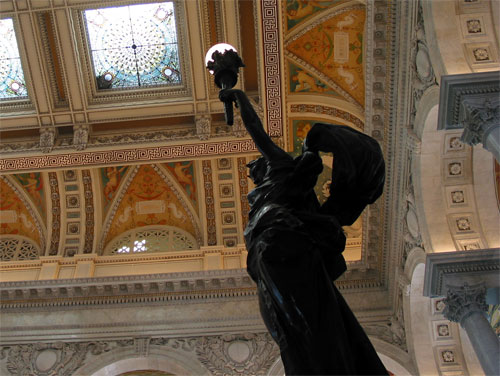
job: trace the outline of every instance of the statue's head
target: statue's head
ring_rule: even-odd
[[[267,162],[265,158],[264,157],[260,157],[248,163],[247,167],[249,167],[249,175],[253,182],[257,185],[261,184],[263,181],[267,171]]]

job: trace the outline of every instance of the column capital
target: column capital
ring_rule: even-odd
[[[499,99],[487,97],[485,98],[481,98],[467,99],[462,102],[464,117],[462,124],[464,129],[462,136],[462,141],[470,145],[475,145],[479,143],[486,145],[486,139],[492,128],[500,126],[499,107],[500,109]]]
[[[446,306],[443,313],[446,318],[451,321],[460,323],[462,324],[464,319],[474,312],[485,312],[488,307],[485,301],[486,287],[484,283],[481,283],[470,286],[467,282],[462,286],[448,286],[447,296],[444,302]]]

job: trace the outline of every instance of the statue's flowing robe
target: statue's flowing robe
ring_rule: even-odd
[[[346,240],[341,226],[355,220],[367,203],[372,202],[380,195],[384,180],[382,153],[374,140],[368,142],[373,150],[363,150],[364,157],[356,156],[344,157],[342,147],[330,150],[322,144],[331,136],[338,141],[340,133],[346,140],[355,144],[370,137],[346,128],[321,124],[310,131],[312,139],[305,143],[306,151],[295,160],[286,156],[270,161],[262,159],[252,165],[251,169],[260,169],[262,176],[256,181],[257,186],[248,196],[251,207],[248,226],[245,230],[245,241],[249,252],[247,264],[249,273],[258,286],[261,314],[268,329],[280,348],[286,375],[378,375],[387,373],[368,338],[350,309],[333,283],[347,268],[342,254]],[[322,168],[318,150],[334,152],[333,178],[346,178],[346,184],[365,184],[361,199],[364,203],[355,205],[351,212],[339,203],[341,196],[329,202],[326,208],[321,208],[312,189]],[[377,164],[378,173],[366,174],[366,182],[358,176],[370,163],[365,158],[372,159],[371,164]],[[332,181],[332,192],[344,192],[340,182]],[[361,166],[357,171],[347,171],[341,164],[349,157],[349,168]],[[347,203],[354,197],[344,197]],[[333,211],[339,210],[338,218]],[[323,133],[317,140],[318,133]]]

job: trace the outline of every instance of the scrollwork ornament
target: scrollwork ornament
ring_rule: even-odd
[[[214,375],[218,376],[229,375],[265,375],[279,355],[279,350],[270,336],[266,333],[257,333],[259,334],[247,333],[249,334],[227,335],[219,337],[200,337],[196,351],[199,361]],[[232,347],[238,347],[238,357],[232,353]]]
[[[195,121],[196,125],[196,131],[198,136],[200,140],[208,140],[210,136],[211,124],[211,119],[209,115],[200,115],[196,117]]]
[[[7,369],[12,375],[26,376],[30,375],[45,376],[71,375],[79,367],[83,364],[86,356],[88,343],[67,343],[58,342],[54,343],[46,343],[24,344],[10,347],[7,358]]]
[[[40,131],[40,147],[43,153],[47,153],[51,152],[54,146],[55,142],[56,134],[56,130],[53,128],[41,128]]]
[[[412,55],[411,59],[412,73],[412,99],[411,123],[413,125],[417,107],[424,93],[428,88],[437,84],[437,82],[430,58],[425,32],[422,7],[419,2],[414,38],[412,41]]]
[[[486,287],[483,283],[471,286],[466,283],[464,285],[459,287],[453,286],[447,286],[448,290],[447,295],[444,301],[445,307],[443,314],[448,320],[462,324],[465,319],[473,312],[485,312],[488,308],[488,307],[485,301]]]

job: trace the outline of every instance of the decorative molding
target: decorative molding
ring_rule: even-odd
[[[245,269],[231,269],[211,271],[159,274],[69,279],[63,280],[48,280],[13,282],[0,282],[0,312],[14,312],[30,310],[62,309],[67,311],[71,307],[90,307],[131,304],[164,304],[168,302],[182,303],[197,300],[255,297],[257,293],[255,285],[248,275]]]
[[[48,255],[53,256],[58,254],[59,250],[59,245],[61,226],[61,214],[60,199],[58,181],[56,172],[48,172],[51,195],[52,220],[51,233],[51,240],[48,251]]]
[[[214,192],[212,172],[211,161],[205,159],[202,163],[203,180],[205,195],[206,214],[207,226],[207,245],[213,245],[217,244],[216,227],[216,218],[214,196]]]
[[[292,104],[289,110],[293,113],[313,114],[326,115],[340,118],[356,126],[356,128],[362,131],[364,130],[364,122],[360,119],[354,115],[348,112],[338,108],[328,106],[320,105],[316,105]]]
[[[487,288],[492,287],[498,287],[498,274],[500,270],[500,248],[492,248],[480,250],[433,253],[427,255],[423,295],[431,297],[446,296],[448,288],[448,286],[462,286],[465,282],[472,286],[480,282],[484,282]]]
[[[269,370],[279,355],[279,348],[268,333],[245,333],[243,334],[232,334],[214,337],[201,337],[196,346],[196,353],[199,360],[210,372],[213,376],[236,375],[266,375]]]
[[[448,129],[458,129],[463,128],[463,123],[466,116],[466,107],[463,102],[476,101],[478,97],[482,97],[483,101],[489,98],[495,103],[498,99],[500,91],[500,76],[498,71],[489,72],[443,76],[441,78],[438,120],[438,130]]]
[[[95,221],[94,220],[94,203],[92,186],[92,182],[90,170],[82,170],[82,179],[84,188],[85,208],[85,234],[83,252],[87,254],[93,252],[94,234]]]
[[[0,363],[4,363],[7,370],[14,375],[37,375],[41,376],[79,374],[78,368],[87,370],[93,364],[101,363],[113,353],[118,360],[117,353],[127,354],[131,357],[140,358],[149,356],[151,352],[161,358],[164,353],[184,353],[193,361],[198,361],[206,368],[206,372],[216,376],[229,375],[266,375],[273,364],[279,356],[279,349],[268,333],[248,333],[242,333],[211,336],[189,337],[132,337],[102,341],[70,342],[58,342],[6,345],[0,348]]]
[[[237,159],[238,176],[240,197],[241,212],[242,228],[245,229],[247,225],[250,208],[247,196],[248,194],[248,171],[246,158],[242,157]]]
[[[200,140],[205,141],[209,139],[211,131],[211,119],[210,115],[198,115],[195,119],[196,129],[196,133],[198,136]]]
[[[415,122],[415,117],[419,103],[425,91],[433,86],[437,86],[437,81],[432,64],[425,31],[422,5],[419,1],[416,18],[416,30],[411,42],[412,46],[411,51],[411,69],[412,91],[410,123],[413,127]]]

